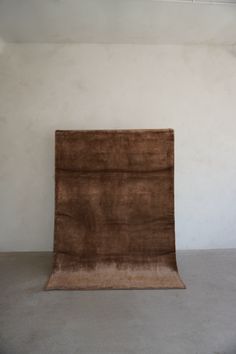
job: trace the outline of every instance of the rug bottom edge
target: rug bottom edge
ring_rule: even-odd
[[[83,270],[79,271],[54,271],[51,275],[45,287],[45,290],[78,290],[121,289],[186,289],[185,285],[179,275],[177,270],[165,269],[156,271],[140,270],[118,271],[114,272],[108,268],[98,273],[95,271],[87,271]]]

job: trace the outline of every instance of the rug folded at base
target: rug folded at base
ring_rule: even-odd
[[[164,130],[114,130],[92,131],[56,131],[56,189],[55,212],[54,257],[53,271],[46,286],[46,290],[57,289],[131,289],[154,288],[186,288],[179,276],[176,262],[175,243],[174,208],[174,134],[172,129]]]

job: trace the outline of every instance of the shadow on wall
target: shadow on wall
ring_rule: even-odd
[[[234,46],[227,47],[229,48],[227,49],[230,55],[232,55],[235,59],[236,57],[236,45],[232,45]],[[234,353],[236,353],[236,348],[235,351]]]
[[[0,37],[0,55],[3,53],[5,45],[5,41]]]
[[[224,351],[214,351],[213,354],[236,354],[236,345],[235,345],[231,348],[227,349]]]

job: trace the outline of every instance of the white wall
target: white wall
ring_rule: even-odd
[[[236,34],[236,11],[235,0],[133,0],[39,0],[0,0],[0,34],[7,42],[48,43],[97,43],[174,44],[235,44]],[[225,1],[228,4],[221,4]]]
[[[174,128],[176,136],[176,236],[178,249],[236,247],[236,66],[236,51],[233,47],[106,45],[52,45],[13,44],[1,46],[0,65],[0,224],[0,251],[29,250],[51,250],[53,242],[54,175],[54,130],[59,129]]]

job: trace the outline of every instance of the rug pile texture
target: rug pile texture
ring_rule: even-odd
[[[175,246],[174,203],[174,134],[172,129],[164,130],[61,131],[56,131],[56,159],[55,174],[56,182],[55,215],[54,256],[53,271],[46,286],[46,290],[55,289],[115,289],[156,288],[185,288],[177,270]]]

